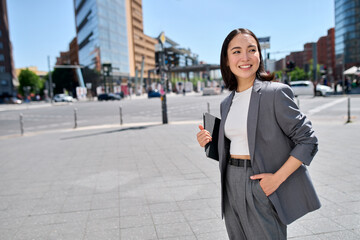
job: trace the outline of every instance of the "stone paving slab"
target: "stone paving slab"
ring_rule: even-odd
[[[137,126],[129,128],[88,129],[82,130],[45,132],[22,137],[15,137],[1,140],[0,177],[0,239],[173,239],[228,239],[220,213],[220,190],[218,164],[214,160],[207,159],[196,141],[197,124],[192,122],[177,124]],[[323,206],[319,211],[308,214],[288,227],[288,239],[306,239],[360,239],[360,170],[358,141],[360,136],[360,124],[356,122],[348,124],[338,121],[330,122],[319,120],[314,116],[313,125],[320,140],[319,151],[309,169]]]

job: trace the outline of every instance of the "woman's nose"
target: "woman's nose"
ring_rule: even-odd
[[[247,52],[244,52],[240,54],[240,58],[241,60],[246,61],[249,59],[248,54]]]

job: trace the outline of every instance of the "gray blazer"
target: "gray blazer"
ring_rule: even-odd
[[[277,190],[272,194],[269,197],[277,212],[281,221],[285,224],[289,224],[307,213],[318,209],[321,205],[316,193],[305,165],[309,165],[317,151],[318,141],[314,134],[311,123],[299,110],[294,101],[294,96],[291,88],[284,84],[274,82],[262,81],[255,79],[251,95],[247,123],[247,130],[250,156],[254,174],[265,173],[275,173],[287,160],[291,155],[303,162],[303,165],[299,168],[283,182]],[[231,107],[234,91],[220,104],[221,118],[218,146],[219,156],[219,165],[221,174],[222,202],[222,213],[224,213],[223,195],[227,161],[229,157],[230,141],[226,137],[224,133],[224,127],[228,113]]]

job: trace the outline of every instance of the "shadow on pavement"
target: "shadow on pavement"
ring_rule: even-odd
[[[127,131],[130,130],[141,130],[146,129],[150,127],[159,126],[163,125],[161,124],[157,124],[153,125],[143,126],[131,127],[114,130],[102,132],[99,132],[90,134],[86,134],[77,136],[61,138],[60,140],[64,140],[75,139],[79,138],[90,137],[99,135],[110,134],[114,133]]]

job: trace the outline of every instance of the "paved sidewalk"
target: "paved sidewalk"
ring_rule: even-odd
[[[227,239],[224,223],[221,219],[220,206],[219,172],[217,162],[206,158],[203,151],[196,143],[197,121],[190,121],[166,125],[156,124],[144,126],[128,125],[121,128],[87,128],[75,130],[45,132],[21,137],[14,137],[1,140],[0,177],[0,239],[70,239],[102,239],[169,239],[200,240],[211,239],[216,240]],[[360,176],[359,149],[360,124],[356,122],[345,125],[342,121],[317,121],[314,115],[313,124],[320,141],[320,150],[309,169],[323,205],[321,209],[302,218],[289,226],[288,237],[295,240],[344,239],[360,239]]]

